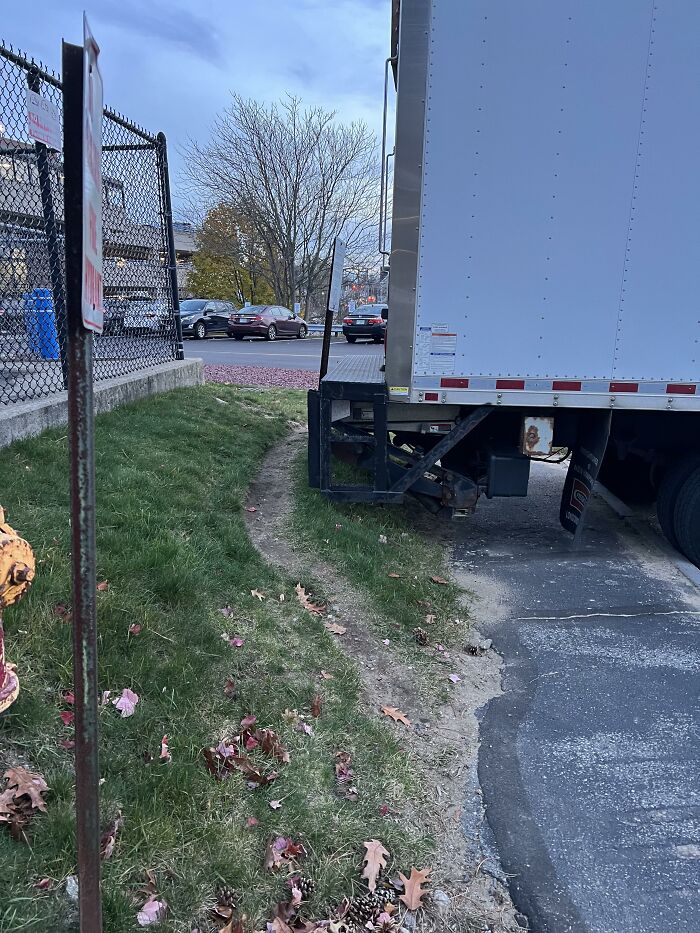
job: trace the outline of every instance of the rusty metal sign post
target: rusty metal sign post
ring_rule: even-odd
[[[84,46],[63,43],[65,221],[68,390],[71,488],[75,729],[76,812],[80,921],[80,933],[101,933],[99,777],[98,750],[95,491],[93,380],[93,333],[102,331],[103,308],[102,291],[101,149],[102,85],[98,64],[99,49],[84,20]]]

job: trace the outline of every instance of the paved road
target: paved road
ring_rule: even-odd
[[[477,608],[481,626],[504,657],[504,695],[490,703],[483,716],[479,771],[488,819],[517,907],[528,916],[534,933],[629,933],[637,930],[658,933],[699,933],[700,924],[700,592],[676,568],[672,554],[647,526],[629,527],[598,497],[591,507],[587,530],[577,552],[557,521],[562,469],[538,465],[529,498],[486,501],[460,529],[454,564],[464,583],[483,597]]]
[[[251,340],[237,341],[226,338],[214,338],[201,341],[185,340],[185,356],[190,357],[201,357],[206,364],[221,364],[255,366],[313,371],[318,370],[322,342],[320,338],[308,338],[304,340],[287,339],[270,342],[262,340]],[[347,355],[383,354],[383,347],[369,342],[363,342],[351,345],[342,339],[334,338],[331,345],[331,359],[338,358]]]

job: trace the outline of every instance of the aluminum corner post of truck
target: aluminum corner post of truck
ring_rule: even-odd
[[[561,504],[562,525],[577,534],[596,478],[626,501],[656,500],[660,522],[670,541],[700,564],[700,319],[696,310],[700,284],[700,180],[695,157],[700,141],[700,61],[696,53],[700,7],[694,0],[610,4],[607,0],[543,0],[535,5],[502,0],[394,0],[390,54],[397,90],[386,359],[384,369],[354,357],[327,373],[318,390],[316,443],[328,483],[316,472],[321,490],[334,497],[329,465],[332,452],[376,472],[361,494],[410,492],[442,510],[470,511],[480,496],[526,495],[531,459],[569,459],[569,472]],[[386,460],[387,489],[378,489],[376,463]],[[456,430],[478,410],[489,412],[466,432]],[[374,420],[380,395],[385,399],[380,428]],[[426,470],[407,486],[405,478],[422,464]],[[428,453],[439,445],[442,453],[430,464]]]

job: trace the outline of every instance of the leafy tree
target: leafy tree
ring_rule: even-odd
[[[197,233],[198,250],[193,257],[193,270],[189,278],[189,287],[198,297],[230,300],[242,306],[247,300],[253,304],[275,303],[275,296],[270,284],[270,275],[266,265],[265,253],[254,233],[247,228],[245,220],[238,217],[230,205],[220,204],[208,211]]]

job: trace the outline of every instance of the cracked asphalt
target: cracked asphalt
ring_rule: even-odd
[[[475,595],[474,614],[477,625],[503,657],[503,694],[483,710],[479,771],[487,819],[486,835],[495,846],[517,908],[528,917],[533,933],[628,933],[639,930],[661,933],[699,933],[700,917],[700,590],[679,570],[673,554],[646,521],[624,522],[600,496],[593,499],[584,535],[576,549],[558,523],[558,503],[564,476],[562,468],[537,464],[527,499],[484,500],[458,531],[454,557],[455,575]]]

